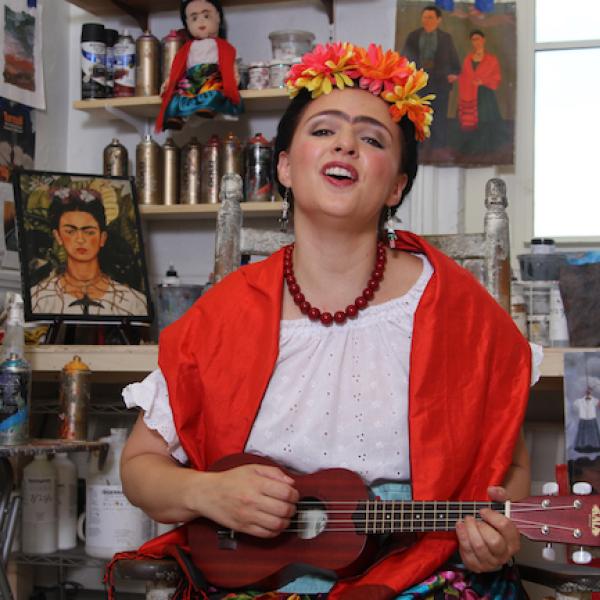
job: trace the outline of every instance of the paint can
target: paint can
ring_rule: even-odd
[[[103,153],[103,172],[104,176],[110,176],[115,177],[128,175],[128,150],[121,144],[117,138],[113,138],[110,144],[105,147]]]
[[[187,144],[183,146],[181,153],[181,187],[180,202],[184,204],[199,204],[201,201],[201,162],[202,146],[196,137],[192,137]]]
[[[138,195],[138,204],[147,205],[160,204],[162,188],[161,181],[160,162],[161,148],[148,133],[140,142],[136,147],[136,184]]]
[[[257,133],[255,136],[249,139],[246,148],[245,185],[245,201],[249,202],[272,201],[273,182],[272,171],[273,151],[271,143],[267,141],[261,133]]]
[[[135,96],[151,96],[159,94],[160,80],[160,44],[157,38],[148,31],[136,39],[136,71]]]
[[[136,46],[134,40],[127,30],[125,30],[119,37],[114,49],[114,97],[130,97],[135,95],[135,82]]]
[[[0,445],[18,445],[26,442],[29,438],[29,419],[31,400],[31,368],[28,362],[17,353],[11,352],[6,360],[0,364]]]
[[[64,366],[61,372],[61,381],[59,393],[59,438],[70,440],[87,440],[87,415],[91,392],[91,372],[88,366],[76,355],[72,360]]]
[[[178,203],[179,187],[179,149],[172,138],[168,137],[162,148],[162,203],[166,205],[173,205]]]
[[[221,144],[218,135],[213,134],[206,144],[202,147],[201,173],[201,203],[217,204],[219,200],[220,164],[220,148]]]
[[[106,97],[106,53],[105,30],[103,25],[95,23],[86,23],[82,25],[81,38],[81,98],[85,99],[102,98]]]
[[[182,46],[184,42],[183,38],[179,34],[177,30],[171,30],[168,35],[162,38],[161,43],[161,81],[164,83],[169,79],[172,63],[178,51]]]

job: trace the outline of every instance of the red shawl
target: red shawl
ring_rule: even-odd
[[[475,83],[478,79],[482,85],[493,90],[497,89],[501,81],[501,73],[499,63],[496,57],[491,54],[485,53],[483,58],[479,63],[476,69],[473,68],[473,54],[471,53],[465,58],[458,81],[459,94],[458,109],[458,116],[461,128],[467,130],[477,128],[478,122],[478,85]]]
[[[409,388],[410,452],[413,494],[415,500],[487,500],[487,486],[501,484],[510,464],[527,403],[530,381],[530,348],[507,314],[469,272],[412,233],[399,232],[398,249],[426,254],[435,269],[415,313]],[[283,279],[283,250],[263,261],[241,268],[206,293],[180,320],[164,330],[160,340],[159,365],[167,381],[170,401],[178,434],[192,467],[201,470],[223,456],[243,451],[277,358]],[[359,577],[336,584],[329,599],[392,599],[396,593],[431,575],[458,547],[454,534],[429,532],[407,551],[390,556]],[[169,553],[169,543],[187,547],[185,526],[143,545],[136,556],[159,557]]]
[[[221,38],[214,38],[217,44],[219,68],[223,84],[223,94],[235,104],[240,104],[240,96],[235,76],[234,66],[235,64],[236,52],[235,48],[225,40]],[[162,101],[161,108],[156,120],[155,127],[156,132],[160,132],[163,130],[165,113],[169,103],[173,96],[179,82],[185,75],[187,68],[187,59],[192,43],[196,40],[188,40],[180,49],[173,60],[168,82],[165,90],[162,96]]]

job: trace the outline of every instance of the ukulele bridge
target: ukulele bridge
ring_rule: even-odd
[[[217,540],[218,548],[224,550],[236,550],[238,545],[235,536],[235,531],[231,529],[224,530],[217,530]]]

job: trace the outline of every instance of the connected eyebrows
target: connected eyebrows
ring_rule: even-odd
[[[325,116],[332,116],[340,118],[352,124],[357,123],[369,123],[385,130],[393,137],[391,132],[386,125],[374,118],[366,115],[359,115],[352,117],[343,111],[337,110],[325,110],[310,117],[309,122],[317,118]]]
[[[63,228],[68,230],[70,232],[81,231],[85,232],[94,231],[99,231],[99,227],[94,225],[89,225],[81,227],[80,227],[70,224],[67,223],[62,225]]]

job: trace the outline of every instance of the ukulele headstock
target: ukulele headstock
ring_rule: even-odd
[[[600,495],[575,495],[571,496],[534,496],[511,504],[511,511],[510,518],[515,523],[521,534],[532,540],[549,543],[554,542],[570,544],[581,546],[600,546]]]

